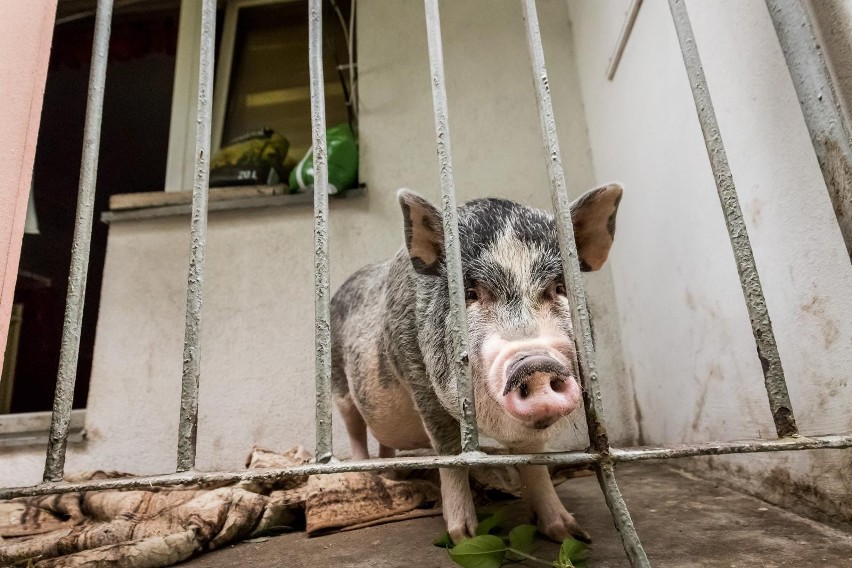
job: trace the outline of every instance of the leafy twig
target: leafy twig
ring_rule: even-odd
[[[499,511],[493,515],[480,519],[479,528],[475,537],[465,540],[454,546],[446,533],[434,541],[434,545],[447,548],[451,559],[457,564],[466,568],[500,568],[507,559],[511,561],[526,560],[554,568],[586,568],[591,551],[587,545],[572,538],[564,539],[557,560],[548,561],[531,554],[537,527],[527,524],[518,525],[509,532],[507,539],[489,533],[499,527],[503,519]]]

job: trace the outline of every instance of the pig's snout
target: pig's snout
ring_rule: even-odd
[[[579,404],[579,389],[571,371],[567,366],[546,353],[521,354],[507,366],[506,381],[503,393],[503,404],[509,413],[534,428],[541,429],[549,427],[560,418],[572,412]]]

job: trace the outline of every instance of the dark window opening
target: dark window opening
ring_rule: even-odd
[[[7,393],[6,411],[14,413],[51,410],[55,388],[76,207],[94,22],[92,17],[55,26],[33,176],[33,196],[39,234],[24,235],[15,299],[21,320],[11,392]],[[73,408],[85,407],[91,371],[108,227],[98,220],[113,194],[163,190],[165,176],[179,11],[175,6],[143,13],[117,14],[113,20],[107,73],[92,242],[77,377]]]

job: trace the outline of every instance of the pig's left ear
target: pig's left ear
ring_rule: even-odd
[[[589,191],[572,203],[571,212],[576,244],[582,271],[595,271],[601,268],[607,258],[614,239],[617,211],[623,192],[623,187],[615,182]]]
[[[404,218],[405,240],[412,264],[416,272],[426,275],[439,275],[444,261],[444,238],[442,218],[438,209],[427,200],[418,194],[407,189],[399,189],[398,196]]]

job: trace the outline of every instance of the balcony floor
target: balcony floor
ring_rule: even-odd
[[[681,472],[662,464],[624,464],[618,468],[618,480],[649,558],[655,567],[813,567],[852,568],[852,535],[775,507],[760,500]],[[309,539],[302,533],[287,534],[256,543],[245,543],[203,555],[180,566],[188,568],[240,568],[251,566],[270,568],[313,568],[318,566],[395,568],[406,566],[425,568],[454,566],[445,551],[431,545],[432,540],[443,531],[442,518],[434,517],[393,523]],[[591,567],[628,567],[619,538],[613,526],[595,476],[571,479],[559,487],[560,496],[594,540]],[[555,558],[557,544],[540,543],[539,556],[550,559]],[[522,504],[512,507],[517,515],[526,514]],[[537,566],[524,563],[511,566]]]

